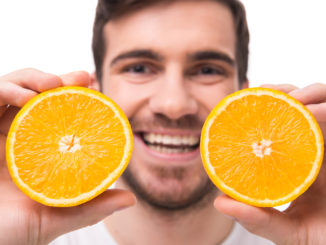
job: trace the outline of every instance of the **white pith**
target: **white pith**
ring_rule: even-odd
[[[81,149],[83,147],[81,147],[79,138],[73,135],[66,135],[61,138],[58,144],[59,146],[59,151],[62,153],[72,152],[70,153],[76,152],[76,151]]]
[[[272,141],[263,139],[260,143],[255,142],[252,144],[253,152],[256,156],[262,158],[266,155],[270,155],[272,151],[271,145],[272,143]]]

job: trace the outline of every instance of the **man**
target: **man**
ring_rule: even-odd
[[[282,213],[273,209],[252,207],[233,200],[219,193],[209,180],[203,169],[198,151],[199,136],[202,125],[210,110],[225,96],[249,85],[246,78],[248,47],[248,36],[244,11],[238,0],[178,0],[170,1],[104,0],[99,2],[95,24],[93,44],[97,79],[92,79],[86,72],[78,72],[57,76],[30,69],[14,72],[0,78],[0,130],[1,170],[0,187],[2,191],[0,206],[0,244],[45,244],[55,239],[54,244],[267,244],[271,242],[257,236],[264,237],[278,244],[326,244],[323,232],[326,227],[326,210],[325,171],[323,167],[317,180],[309,190],[294,202],[286,212]],[[109,190],[88,203],[72,208],[51,208],[35,203],[19,191],[10,180],[5,164],[5,141],[9,126],[18,109],[39,92],[60,86],[77,85],[98,88],[101,83],[102,92],[110,97],[120,105],[130,120],[135,138],[133,155],[129,167],[116,184],[117,190]],[[320,123],[321,128],[325,133],[326,109],[326,85],[315,84],[300,90],[291,85],[266,86],[281,90],[298,99],[310,109]],[[104,221],[90,227],[56,238],[63,234],[98,222],[106,217]],[[111,213],[135,204],[135,195],[138,201],[136,205],[121,212]]]

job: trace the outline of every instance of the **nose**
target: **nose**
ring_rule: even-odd
[[[153,113],[162,114],[171,119],[178,119],[186,115],[193,115],[197,113],[198,109],[198,105],[195,99],[189,92],[189,85],[188,87],[185,80],[183,77],[182,73],[172,72],[172,74],[168,75],[163,79],[159,83],[155,92],[150,99],[150,108]]]

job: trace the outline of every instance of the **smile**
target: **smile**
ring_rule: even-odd
[[[199,136],[191,135],[171,135],[152,133],[141,133],[140,135],[145,144],[152,150],[160,153],[173,154],[180,154],[189,152],[197,150],[199,146],[200,138]]]

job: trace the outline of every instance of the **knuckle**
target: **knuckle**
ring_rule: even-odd
[[[262,229],[262,226],[261,225],[253,224],[246,224],[245,227],[248,231],[254,234],[259,234],[261,229]]]
[[[2,93],[6,93],[8,90],[9,84],[10,83],[4,80],[0,80],[1,81],[0,88],[1,86],[1,90],[0,90]]]
[[[292,84],[286,84],[284,85],[288,88],[291,88],[294,89],[298,87]]]
[[[317,83],[313,83],[313,84],[307,86],[307,88],[318,88],[323,87],[326,85],[318,82]]]
[[[24,68],[18,71],[18,72],[27,73],[31,73],[40,72],[40,71],[36,69],[31,67],[26,67],[28,68]]]
[[[325,84],[321,83],[316,83],[313,85],[320,87],[325,87]]]
[[[40,92],[44,90],[44,82],[43,81],[39,81],[34,83],[36,84],[34,85],[37,91],[41,91]]]

